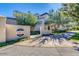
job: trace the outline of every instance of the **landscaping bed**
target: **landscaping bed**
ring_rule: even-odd
[[[57,30],[55,31],[54,31],[50,34],[59,34],[67,32],[67,30]]]
[[[0,42],[0,47],[1,47],[13,44],[22,40],[23,39],[25,38],[20,38],[16,40],[13,40],[5,42]]]
[[[31,33],[30,31],[31,35],[36,35],[40,34],[40,31],[31,31]]]

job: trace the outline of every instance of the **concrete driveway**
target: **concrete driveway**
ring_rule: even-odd
[[[77,51],[72,48],[48,48],[34,47],[29,47],[17,45],[10,45],[12,46],[7,46],[0,49],[0,56],[79,56],[79,51]]]

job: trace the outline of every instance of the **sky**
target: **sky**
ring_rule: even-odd
[[[61,4],[57,3],[52,3],[54,4],[48,3],[0,3],[0,15],[2,16],[9,17],[13,17],[12,14],[13,16],[13,11],[16,10],[26,13],[29,11],[30,11],[34,14],[37,13],[42,14],[46,12],[47,12],[52,9],[56,11],[57,10],[60,8],[61,8]]]

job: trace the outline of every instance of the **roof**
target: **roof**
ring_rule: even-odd
[[[8,24],[12,24],[16,25],[17,23],[15,19],[15,18],[10,17],[6,17],[7,19],[6,23]]]
[[[7,19],[11,19],[14,20],[15,18],[10,17],[6,17]]]
[[[40,16],[46,15],[47,14],[48,15],[47,11],[46,13],[41,14]]]

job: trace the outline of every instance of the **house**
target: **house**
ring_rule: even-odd
[[[47,12],[40,15],[38,14],[34,15],[37,17],[37,24],[35,26],[34,31],[40,31],[42,35],[43,34],[47,34],[52,33],[52,31],[57,29],[58,30],[66,30],[67,28],[67,27],[61,24],[60,25],[56,23],[54,23],[47,25],[45,23],[46,19],[47,21],[49,17],[49,13],[52,13],[53,11],[53,15],[55,15],[55,11],[54,13],[53,10],[50,10],[48,14]]]
[[[25,37],[29,37],[30,35],[30,26],[17,25],[15,18],[7,17],[0,16],[0,42],[4,42],[12,40],[15,40],[19,38]]]
[[[37,17],[37,23],[34,28],[34,31],[40,31],[41,34],[50,33],[51,33],[52,29],[51,31],[51,27],[50,27],[46,25],[45,26],[45,21],[49,18],[49,14],[48,13],[44,13],[40,15],[38,14],[34,15]]]

